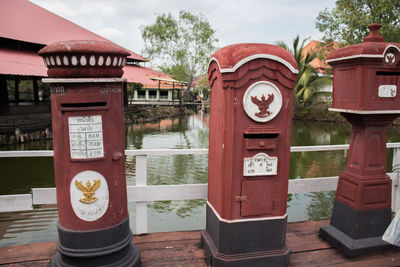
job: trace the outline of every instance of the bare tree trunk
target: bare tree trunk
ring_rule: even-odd
[[[182,113],[184,109],[183,108],[183,102],[186,95],[190,90],[191,87],[194,79],[193,75],[190,75],[190,77],[185,90],[182,95],[182,93],[181,91],[179,95],[180,97],[180,110]]]

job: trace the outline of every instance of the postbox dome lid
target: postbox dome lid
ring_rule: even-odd
[[[220,69],[221,73],[234,72],[241,66],[251,60],[259,58],[264,58],[273,60],[279,62],[284,65],[293,73],[298,73],[298,68],[297,63],[294,58],[292,54],[287,50],[281,47],[275,45],[258,43],[243,43],[226,46],[220,49],[215,52],[211,57],[210,63],[216,61]]]
[[[330,54],[330,55],[327,59],[327,63],[332,63],[341,62],[345,60],[357,59],[361,58],[372,59],[370,58],[382,59],[389,50],[393,50],[396,54],[400,53],[400,44],[396,43],[392,43],[384,42],[384,37],[379,34],[379,30],[382,25],[375,23],[368,26],[370,32],[368,36],[364,38],[364,42],[358,44],[347,46],[343,48],[337,50]]]
[[[109,42],[94,40],[67,40],[63,41],[54,42],[46,46],[37,53],[42,56],[47,54],[62,53],[60,52],[67,53],[100,53],[115,54],[128,56],[131,54],[126,50]]]
[[[55,42],[41,49],[38,54],[43,57],[44,62],[48,70],[47,72],[49,77],[77,78],[78,77],[122,77],[123,73],[122,69],[126,63],[126,57],[130,55],[128,51],[118,46],[108,42],[93,40],[68,40]]]

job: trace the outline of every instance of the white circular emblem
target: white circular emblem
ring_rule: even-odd
[[[77,174],[72,180],[70,186],[70,192],[71,204],[74,211],[77,216],[81,219],[85,221],[94,221],[98,219],[103,216],[106,211],[108,207],[109,199],[109,194],[107,182],[105,178],[99,173],[95,171],[84,171]]]
[[[395,63],[396,59],[396,57],[394,53],[388,52],[387,54],[386,52],[385,59],[385,63],[389,65],[393,65]]]
[[[264,81],[260,81],[251,85],[246,91],[244,95],[243,102],[244,109],[247,115],[253,120],[257,122],[266,122],[272,120],[279,112],[282,106],[282,96],[280,91],[277,86],[270,82]]]

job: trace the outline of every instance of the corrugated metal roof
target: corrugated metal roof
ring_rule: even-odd
[[[47,77],[47,68],[44,64],[42,57],[33,52],[27,52],[12,50],[0,47],[0,74],[13,75]],[[153,79],[164,79],[169,81],[160,82],[160,88],[164,89],[173,88],[172,82],[179,83],[174,80],[168,75],[148,68],[132,65],[127,65],[123,68],[124,72],[123,78],[127,79],[128,82],[141,83],[144,88],[158,88],[158,81]],[[179,87],[176,83],[175,88]]]
[[[124,73],[122,78],[126,78],[129,82],[142,83],[144,88],[158,88],[160,81],[160,89],[172,89],[173,87],[176,89],[180,88],[180,82],[173,79],[168,75],[164,73],[156,71],[152,69],[133,65],[126,65],[123,69]],[[172,85],[174,81],[175,85]]]
[[[6,38],[27,42],[47,45],[55,41],[70,40],[98,40],[112,42],[63,18],[26,0],[0,0],[0,36]],[[129,51],[131,54],[130,58],[140,61],[147,61],[146,59],[131,51]]]
[[[26,0],[0,0],[0,37],[27,42],[45,45],[55,42],[69,39],[82,40],[88,39],[112,42],[81,27],[38,6]],[[36,76],[47,77],[47,69],[43,62],[42,57],[33,52],[18,51],[0,47],[0,74],[30,76]],[[158,88],[159,83],[156,79],[163,79],[170,81],[160,81],[160,89],[173,88],[172,82],[179,83],[168,75],[151,69],[134,65],[127,65],[123,68],[124,72],[123,78],[126,78],[130,82],[141,83],[146,88]],[[128,50],[132,55],[128,57],[141,61],[147,61],[144,58]]]
[[[29,76],[47,76],[47,69],[44,64],[42,57],[38,56],[35,52],[24,52],[0,48],[0,74],[16,75]]]

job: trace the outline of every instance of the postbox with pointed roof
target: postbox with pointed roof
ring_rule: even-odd
[[[400,44],[384,42],[384,38],[379,34],[380,24],[370,24],[370,33],[362,43],[345,47],[334,52],[329,56],[327,61],[333,68],[333,101],[330,110],[340,112],[352,125],[350,145],[346,168],[339,176],[335,202],[330,224],[321,228],[320,237],[327,240],[349,256],[357,256],[365,253],[392,248],[389,244],[383,241],[381,237],[391,220],[391,181],[386,172],[386,128],[400,113]]]
[[[373,24],[369,26],[371,33],[365,38],[363,43],[345,47],[334,52],[327,58],[327,62],[333,67],[333,82],[334,86],[331,110],[334,111],[358,114],[400,114],[400,94],[399,90],[400,84],[400,44],[394,43],[385,43],[383,37],[377,32],[380,28],[380,24]]]
[[[266,44],[249,44],[228,45],[214,53],[210,62],[208,74],[211,91],[210,131],[209,136],[209,168],[207,214],[207,228],[202,234],[202,240],[212,266],[245,266],[244,264],[261,264],[265,266],[286,266],[290,253],[285,242],[287,214],[286,215],[290,150],[293,88],[297,77],[297,65],[293,56],[286,50],[277,46]]]

